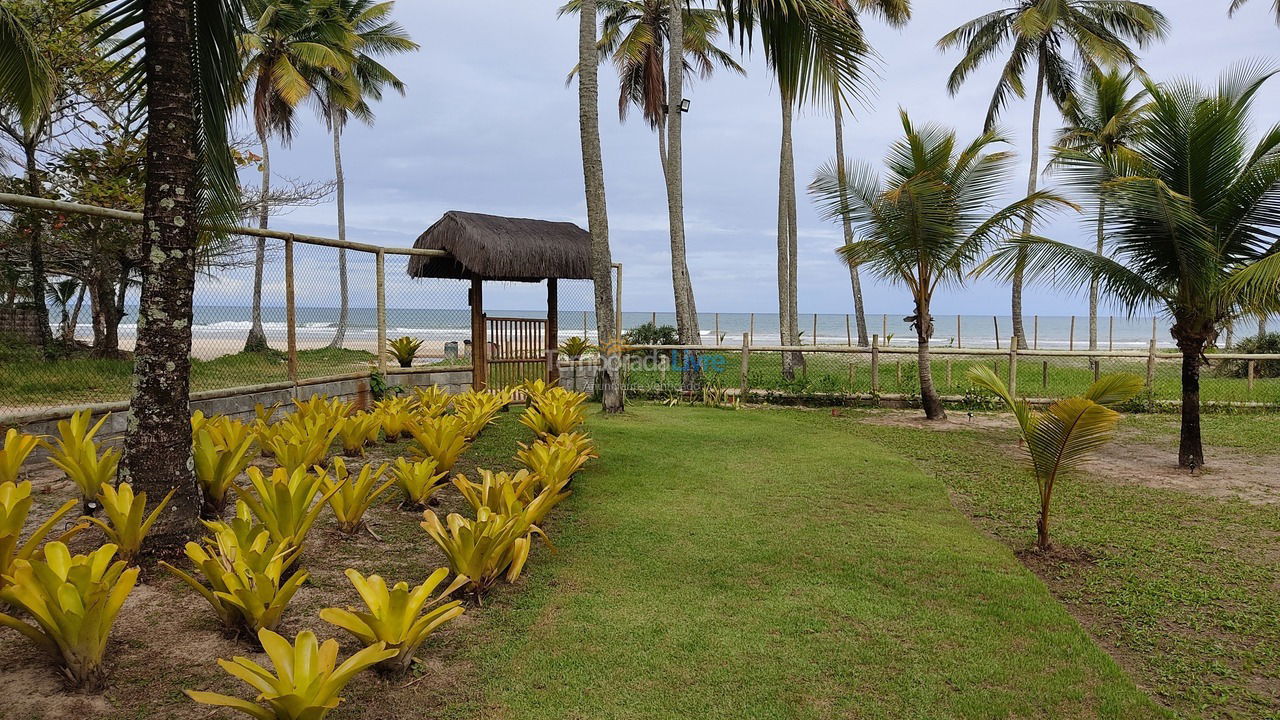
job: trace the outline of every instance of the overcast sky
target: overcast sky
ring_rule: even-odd
[[[521,0],[400,0],[396,15],[423,49],[386,61],[409,85],[405,98],[390,96],[378,107],[375,127],[352,126],[343,138],[350,240],[405,246],[447,209],[585,222],[575,87],[565,87],[565,73],[576,61],[577,19],[556,19],[556,3]],[[689,262],[700,312],[776,312],[775,261],[779,110],[776,89],[758,52],[743,59],[747,77],[722,74],[688,88],[693,110],[685,118],[685,193]],[[968,19],[1006,4],[997,0],[913,0],[914,18],[903,30],[890,30],[868,17],[869,39],[882,57],[873,106],[846,120],[846,154],[877,163],[900,133],[899,106],[918,120],[953,124],[965,139],[979,132],[997,68],[978,72],[955,98],[947,95],[944,80],[958,57],[935,50],[938,37]],[[613,257],[625,265],[625,309],[667,311],[672,307],[665,199],[654,134],[634,118],[620,125],[616,112],[616,74],[609,65],[601,68],[601,121]],[[1191,76],[1211,84],[1230,63],[1274,56],[1280,37],[1267,0],[1255,0],[1229,20],[1226,0],[1154,0],[1173,23],[1170,39],[1144,52],[1144,68],[1157,79]],[[820,219],[802,194],[799,211],[799,303],[801,312],[844,313],[852,308],[847,271],[834,257],[839,228]],[[273,151],[273,168],[279,175],[318,179],[333,177],[330,142],[309,113],[290,149]],[[816,168],[833,157],[832,119],[826,113],[804,111],[795,123],[796,172],[802,191]],[[1008,288],[979,284],[945,293],[934,303],[938,313],[1007,314]],[[334,235],[333,206],[324,204],[275,219],[275,226],[315,234]],[[1026,297],[1025,312],[1050,315],[1084,311],[1084,300],[1036,287]],[[905,291],[868,281],[864,285],[868,312],[902,313],[909,305]],[[1029,101],[1010,105],[1002,123],[1024,158],[1031,114]],[[1257,100],[1257,124],[1280,121],[1279,78]],[[1067,218],[1046,229],[1052,237],[1082,244],[1089,242],[1085,222]],[[1045,136],[1061,124],[1057,113],[1046,103]],[[1014,176],[1010,187],[1025,187],[1025,165]]]

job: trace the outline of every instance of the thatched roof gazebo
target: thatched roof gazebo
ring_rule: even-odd
[[[558,314],[557,279],[591,279],[591,253],[590,234],[573,223],[506,217],[459,211],[448,211],[415,241],[414,248],[444,250],[449,256],[412,256],[406,272],[412,277],[462,279],[471,281],[470,295],[473,372],[473,387],[482,388],[488,384],[490,365],[513,365],[515,370],[545,361],[545,376],[548,381],[558,380]],[[485,315],[483,305],[483,281],[548,282],[546,321],[527,318],[491,318]]]

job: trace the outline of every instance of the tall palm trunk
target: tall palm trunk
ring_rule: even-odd
[[[1030,165],[1027,196],[1034,194],[1038,188],[1039,165],[1040,126],[1045,79],[1044,62],[1042,57],[1037,60],[1037,78],[1033,109],[1030,156]],[[1026,252],[1023,248],[1018,254],[1013,273],[1011,299],[1012,329],[1017,339],[1019,350],[1027,347],[1022,315],[1022,302],[1026,256]],[[1033,210],[1027,209],[1022,229],[1024,235],[1029,235],[1033,229]]]
[[[598,52],[596,46],[597,0],[583,0],[580,9],[579,44],[579,102],[580,136],[589,231],[591,235],[591,260],[598,339],[603,350],[599,378],[603,410],[608,413],[619,413],[624,409],[624,398],[620,375],[621,363],[614,312],[611,257],[609,245],[608,222],[598,114]]]
[[[677,330],[682,345],[700,345],[700,336],[694,295],[687,263],[683,198],[682,144],[682,116],[684,49],[683,13],[686,0],[670,0],[668,90],[666,121],[667,142],[664,151],[666,161],[664,167],[669,213],[672,277]],[[701,386],[701,373],[695,356],[687,352],[681,381],[684,391],[695,391]]]
[[[933,331],[933,326],[929,300],[919,298],[916,303],[917,359],[922,405],[928,420],[946,420],[946,413],[934,383],[931,370],[931,358],[929,344]]]
[[[1089,350],[1098,350],[1098,315],[1099,293],[1099,279],[1095,272],[1091,277],[1089,292]],[[1100,257],[1104,251],[1105,229],[1105,199],[1099,198],[1096,234],[1096,252]]]
[[[1268,333],[1268,314],[1264,312],[1258,314],[1258,334],[1260,338]]]
[[[27,213],[28,249],[28,258],[30,266],[29,290],[33,307],[42,321],[37,324],[38,342],[43,354],[47,359],[53,354],[52,333],[48,319],[49,315],[46,297],[47,280],[43,256],[42,237],[44,224],[42,216],[38,211],[32,210]],[[42,194],[42,181],[37,156],[37,137],[34,132],[23,142],[25,158],[27,191],[30,196],[37,197]]]
[[[328,347],[333,348],[342,348],[345,338],[349,313],[349,282],[347,264],[347,252],[345,248],[338,248],[338,267],[340,291],[340,306],[339,317],[335,334]],[[340,242],[346,242],[345,205],[345,183],[341,155],[340,137],[341,131],[338,122],[333,122],[333,147],[335,170],[338,238]]]
[[[75,343],[75,333],[78,326],[78,319],[81,313],[86,292],[86,284],[82,282],[79,285],[74,303],[70,314],[68,323],[64,331],[63,341],[68,345]]]
[[[840,199],[842,207],[847,204],[846,169],[846,161],[844,152],[842,106],[841,101],[837,98],[834,108],[836,167],[840,185]],[[869,345],[865,311],[858,267],[850,265],[850,275],[856,318],[858,345],[864,347]],[[846,245],[851,244],[854,239],[851,221],[842,212],[843,238]]]
[[[151,0],[144,5],[148,122],[144,224],[148,229],[148,244],[143,271],[129,428],[126,436],[122,476],[155,499],[176,488],[173,498],[148,535],[149,556],[176,557],[184,543],[199,533],[200,493],[192,472],[189,391],[192,303],[196,266],[199,179],[197,175],[197,123],[194,93],[192,3],[179,0]]]
[[[1179,452],[1179,467],[1198,468],[1204,466],[1204,455],[1202,441],[1200,415],[1200,365],[1206,343],[1205,338],[1194,335],[1178,333],[1175,327],[1175,338],[1182,355],[1182,371],[1181,375],[1182,393],[1181,420]]]
[[[256,241],[254,281],[251,315],[251,327],[244,348],[245,352],[258,352],[268,350],[268,345],[262,323],[262,295],[266,245],[265,238],[257,237]],[[258,135],[262,152],[262,165],[259,211],[259,229],[267,229],[269,224],[270,160],[268,136],[264,127],[258,127]]]
[[[796,243],[794,159],[792,133],[793,97],[784,89],[781,93],[782,126],[779,165],[779,181],[777,266],[779,306],[779,332],[781,345],[795,345],[799,342],[793,284],[795,280],[794,255]],[[782,359],[782,374],[787,381],[794,379],[796,369],[803,363],[799,353],[784,352]]]

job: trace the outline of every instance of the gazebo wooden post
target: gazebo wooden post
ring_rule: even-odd
[[[487,384],[487,337],[483,304],[482,279],[475,277],[471,282],[469,297],[471,312],[472,357],[472,370],[473,376],[472,387],[477,390],[484,390]]]
[[[560,376],[558,358],[558,284],[556,278],[547,278],[547,310],[546,333],[546,371],[548,383],[558,383]]]

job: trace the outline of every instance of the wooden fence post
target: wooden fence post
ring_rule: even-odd
[[[1156,341],[1153,337],[1149,343],[1146,373],[1145,387],[1149,391],[1153,389],[1155,372],[1156,354]]]
[[[1018,338],[1015,334],[1010,340],[1008,354],[1009,352],[1008,363],[1009,361],[1008,378],[1009,395],[1016,398],[1017,386]]]
[[[748,332],[750,341],[754,343],[754,313],[749,313],[749,330]]]
[[[387,316],[385,284],[385,249],[379,248],[376,255],[377,322],[378,362],[379,373],[385,377],[387,370]]]
[[[995,315],[993,318],[994,334],[996,349],[1000,349],[1000,333],[998,323],[998,319]]]
[[[846,325],[847,345],[851,347],[853,343],[852,342],[851,328],[850,319],[850,315],[846,313],[845,317],[846,321]]]
[[[949,389],[953,387],[953,362],[951,357],[947,355],[946,362],[946,385]]]
[[[811,342],[815,347],[818,343],[818,315],[816,312],[813,314],[812,331],[812,335]]]
[[[1114,351],[1114,315],[1109,316],[1109,330],[1108,347],[1108,351]]]
[[[871,384],[871,390],[873,394],[878,394],[880,389],[879,378],[879,357],[880,353],[879,346],[880,335],[873,334],[872,338],[870,378]]]
[[[720,313],[716,312],[714,316],[715,320],[715,330],[716,344],[717,346],[721,345],[720,320]]]
[[[744,332],[742,338],[740,378],[740,401],[745,402],[749,390],[748,379],[749,365],[750,337],[749,333]]]
[[[962,348],[961,327],[961,316],[957,313],[956,320],[956,345],[957,349]]]
[[[1038,315],[1033,315],[1033,340],[1032,349],[1038,349]]]
[[[1047,391],[1048,385],[1048,361],[1044,360],[1042,363],[1042,389]]]
[[[1251,394],[1254,390],[1256,371],[1256,361],[1250,359],[1247,363],[1248,390]]]
[[[292,237],[287,237],[284,242],[285,250],[285,278],[286,310],[287,344],[287,367],[288,379],[294,386],[295,392],[298,381],[298,369],[296,327],[296,296],[294,266],[294,242]]]

